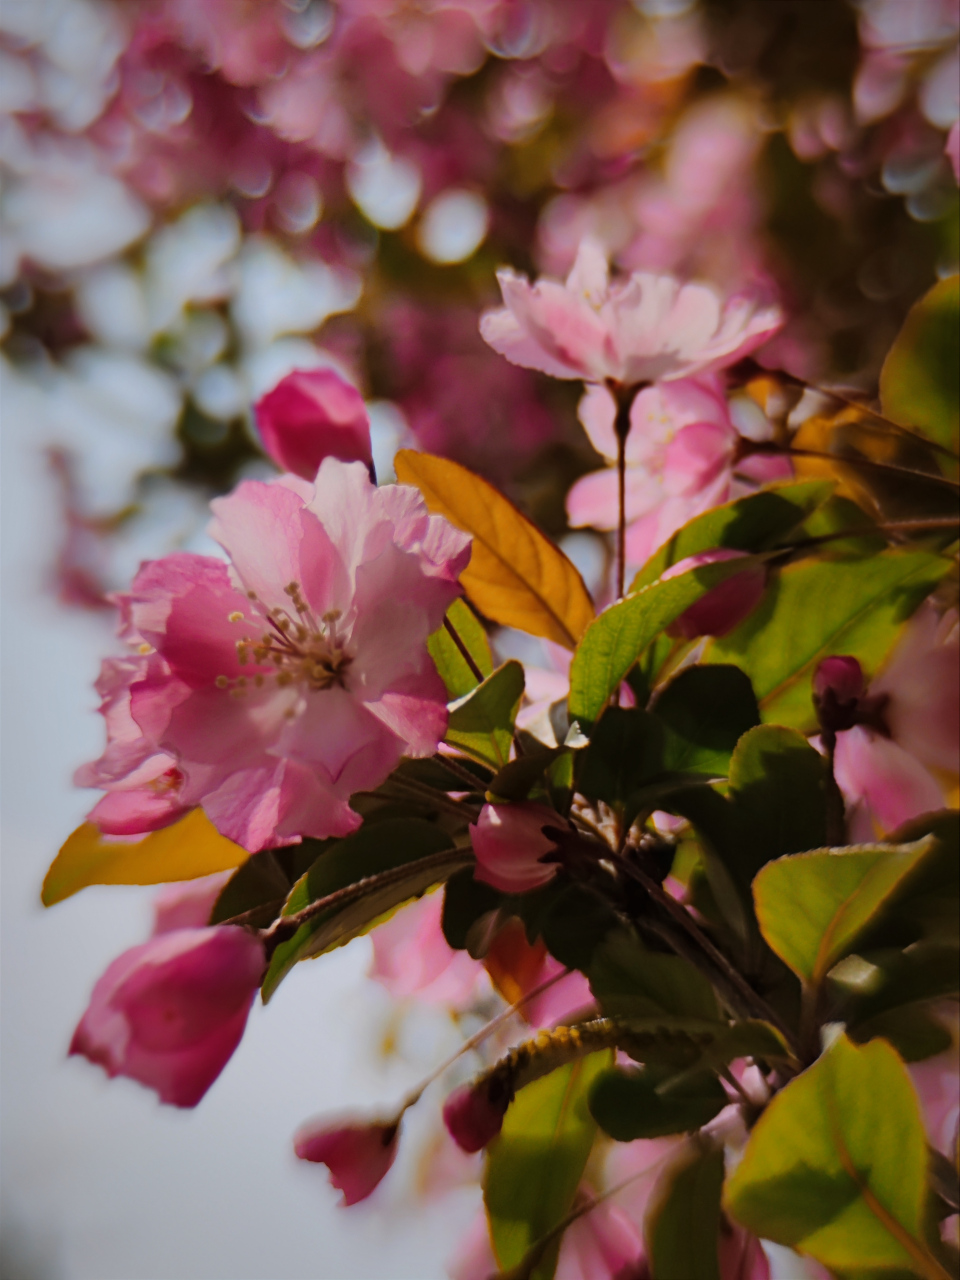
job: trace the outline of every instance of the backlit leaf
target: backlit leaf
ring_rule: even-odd
[[[613,1068],[599,1076],[591,1091],[589,1102],[592,1115],[603,1130],[617,1141],[626,1142],[694,1131],[710,1121],[728,1104],[727,1094],[714,1073],[708,1070],[691,1073],[688,1069],[682,1072],[659,1066],[641,1068]]]
[[[497,771],[508,762],[514,723],[524,689],[524,669],[518,661],[509,660],[498,668],[466,697],[451,708],[445,740]]]
[[[924,1230],[929,1156],[919,1103],[904,1064],[890,1046],[880,1039],[858,1048],[842,1033],[817,1061],[773,1098],[754,1128],[742,1160],[726,1183],[724,1203],[728,1213],[757,1235],[809,1255],[833,1271],[862,1275],[886,1268],[898,1268],[930,1280],[948,1280],[949,1273],[934,1255]]]
[[[395,465],[398,481],[418,487],[429,508],[474,537],[471,561],[459,579],[466,593],[481,612],[492,621],[541,636],[572,649],[594,616],[594,607],[579,572],[563,552],[493,486],[454,461],[404,449],[396,455]]]
[[[957,376],[960,299],[960,276],[953,275],[940,281],[913,306],[883,365],[880,377],[881,402],[886,415],[902,425],[918,429],[940,444],[956,449],[960,419],[960,381]]]
[[[644,1226],[645,1241],[652,1275],[663,1280],[681,1276],[688,1280],[720,1280],[718,1253],[721,1194],[724,1176],[724,1158],[722,1149],[694,1147],[681,1162],[667,1170],[661,1177],[645,1215]]]
[[[501,1133],[489,1149],[484,1181],[484,1194],[495,1257],[502,1271],[517,1265],[535,1242],[560,1223],[572,1207],[596,1133],[596,1125],[587,1107],[587,1096],[594,1078],[612,1062],[612,1053],[605,1050],[560,1068],[520,1090],[506,1115]],[[555,1271],[559,1240],[547,1249],[532,1275],[532,1280],[550,1280]]]
[[[651,951],[644,947],[633,931],[624,927],[610,934],[596,950],[588,972],[591,989],[605,1016],[632,1019],[676,1017],[698,1023],[715,1023],[718,1017],[716,998],[708,980],[688,961],[672,954]]]
[[[446,626],[441,626],[427,641],[429,651],[451,699],[463,697],[476,687],[478,681]],[[447,611],[448,620],[484,678],[491,674],[493,666],[489,645],[483,628],[471,609],[462,600],[456,599]]]
[[[712,509],[688,522],[660,547],[637,574],[630,586],[631,594],[658,580],[666,569],[690,556],[719,548],[755,552],[771,547],[799,525],[829,497],[833,486],[827,481],[808,481],[759,492]]]
[[[732,633],[708,643],[704,662],[738,664],[750,677],[764,720],[810,732],[817,728],[811,693],[813,672],[820,660],[829,654],[855,655],[869,673],[877,669],[888,654],[902,626],[948,570],[949,562],[929,552],[894,549],[866,559],[808,560],[786,566],[770,584],[760,605]]]
[[[103,836],[95,824],[85,823],[72,833],[49,868],[42,887],[41,899],[46,907],[63,900],[89,885],[100,884],[124,884],[145,885],[188,880],[237,867],[250,856],[248,852],[219,833],[199,807],[175,823],[136,840]]]
[[[588,627],[575,652],[570,671],[569,716],[586,727],[596,721],[608,700],[644,649],[687,609],[709,590],[753,562],[745,558],[698,567],[666,581],[657,582],[607,608]]]
[[[839,959],[849,953],[898,887],[934,848],[935,840],[929,837],[904,846],[855,846],[839,849],[820,849],[781,858],[762,867],[753,885],[758,922],[768,944],[803,981],[816,986]]]

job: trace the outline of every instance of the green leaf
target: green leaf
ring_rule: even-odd
[[[506,764],[491,780],[487,789],[500,799],[517,801],[526,799],[536,784],[543,783],[546,770],[563,754],[571,754],[568,748],[531,746],[527,752]]]
[[[695,1147],[679,1164],[675,1164],[662,1175],[645,1214],[644,1229],[646,1249],[652,1275],[657,1280],[670,1280],[681,1277],[685,1280],[720,1280],[718,1249],[724,1169],[723,1149]]]
[[[729,577],[754,563],[749,557],[702,566],[645,587],[604,610],[587,628],[574,654],[570,672],[569,715],[584,727],[592,725],[644,649],[686,610],[708,591]]]
[[[455,641],[445,626],[441,626],[427,641],[428,649],[451,699],[461,698],[475,688],[478,682]],[[484,678],[492,673],[493,663],[485,631],[473,612],[462,599],[456,599],[447,611],[447,619],[455,630]]]
[[[727,1182],[724,1200],[727,1212],[757,1235],[809,1255],[831,1270],[860,1275],[881,1268],[901,1268],[931,1280],[947,1280],[949,1274],[933,1254],[925,1234],[928,1160],[927,1145],[919,1104],[905,1066],[891,1047],[880,1039],[858,1048],[842,1033],[820,1059],[773,1098],[756,1125],[742,1160]]]
[[[282,912],[288,916],[327,896],[366,877],[411,864],[409,878],[372,891],[342,907],[334,907],[303,924],[292,938],[276,947],[262,987],[263,1001],[269,1000],[281,980],[298,961],[313,957],[343,944],[372,927],[381,917],[443,880],[471,857],[468,852],[458,854],[448,836],[431,823],[417,818],[389,819],[367,826],[330,846],[295,884]],[[448,849],[452,855],[448,866],[416,867],[419,860]]]
[[[695,518],[674,534],[646,563],[631,583],[630,592],[635,592],[661,578],[666,569],[692,555],[719,548],[758,552],[774,546],[788,533],[799,525],[829,497],[833,486],[827,481],[807,481],[762,491],[713,509]]]
[[[524,691],[524,671],[519,661],[511,660],[501,665],[465,698],[451,707],[446,740],[495,770],[502,768],[508,761],[515,718]]]
[[[826,837],[826,765],[817,751],[796,731],[763,724],[749,730],[739,741],[730,760],[727,797],[706,786],[665,798],[664,806],[688,818],[701,836],[704,849],[703,865],[710,887],[720,909],[741,938],[748,936],[747,911],[751,907],[750,884],[761,865],[784,854],[822,846]]]
[[[732,753],[742,735],[760,723],[760,714],[749,678],[739,668],[732,666],[693,665],[680,672],[659,695],[653,709],[657,718],[666,726],[667,732],[662,765],[666,770],[696,772],[714,776],[727,774]]]
[[[954,450],[958,449],[958,424],[960,420],[960,384],[957,377],[958,335],[960,328],[960,277],[953,275],[937,283],[909,312],[902,329],[887,356],[880,374],[880,394],[884,414],[902,425],[923,431],[933,440]]]
[[[489,1148],[484,1180],[484,1195],[494,1251],[499,1268],[504,1271],[519,1264],[533,1244],[561,1222],[572,1207],[596,1133],[596,1125],[587,1108],[587,1096],[594,1078],[609,1065],[613,1055],[605,1050],[562,1068],[520,1090],[506,1115],[501,1133]],[[544,1253],[530,1280],[551,1280],[556,1266],[559,1239]]]
[[[763,936],[776,954],[807,984],[817,986],[837,961],[852,951],[859,939],[877,916],[897,887],[932,850],[936,842],[931,836],[905,846],[856,846],[840,849],[820,849],[781,858],[762,867],[753,884],[756,913]]]
[[[590,800],[601,800],[612,806],[622,807],[634,791],[661,772],[664,735],[662,723],[652,714],[638,708],[630,709],[612,705],[603,712],[582,755],[577,788]]]
[[[251,921],[262,928],[274,918],[288,896],[293,880],[289,872],[291,865],[288,849],[264,851],[251,856],[231,877],[221,891],[211,912],[210,923],[216,924],[241,914],[260,908],[264,908],[264,919],[257,918]],[[309,862],[301,869],[305,870],[317,856],[319,842],[309,841]],[[292,846],[299,855],[303,846]]]
[[[909,844],[929,834],[936,838],[936,846],[909,877],[900,885],[891,901],[889,913],[875,930],[871,930],[866,942],[868,946],[902,945],[922,939],[955,945],[960,944],[960,814],[955,810],[947,810],[910,820],[889,836],[888,844]]]
[[[716,1023],[718,1016],[716,999],[709,982],[693,965],[678,956],[649,950],[643,946],[632,930],[622,927],[607,936],[596,951],[588,972],[591,989],[605,1016],[634,1019],[659,1018],[687,1019],[704,1023]]]
[[[648,1066],[643,1068],[616,1068],[603,1072],[594,1083],[589,1100],[591,1114],[603,1130],[617,1141],[626,1142],[694,1131],[714,1118],[729,1102],[727,1094],[714,1073],[708,1070],[678,1073],[667,1067]]]
[[[558,876],[544,890],[545,901],[535,917],[535,927],[551,955],[565,966],[586,972],[592,963],[595,953],[606,937],[616,928],[620,927],[619,919],[608,902],[590,889]],[[529,929],[532,919],[524,912],[524,917]],[[528,900],[535,895],[527,895]]]
[[[466,950],[472,954],[472,932],[482,918],[498,909],[505,899],[505,894],[474,878],[472,868],[466,868],[449,877],[444,888],[444,900],[441,921],[442,932],[449,946],[458,950]]]
[[[764,720],[810,732],[817,729],[811,691],[813,672],[821,659],[831,653],[856,656],[868,672],[876,671],[897,639],[901,627],[948,570],[949,561],[925,551],[893,549],[863,560],[806,560],[786,566],[768,586],[763,600],[736,630],[707,644],[704,661],[739,665],[751,679]]]

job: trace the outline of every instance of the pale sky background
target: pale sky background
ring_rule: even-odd
[[[37,898],[43,874],[63,839],[82,819],[93,797],[70,786],[72,770],[102,749],[102,727],[92,686],[100,658],[114,648],[111,619],[59,607],[44,589],[59,528],[56,495],[43,463],[44,425],[12,376],[2,384],[3,786],[2,835],[2,1104],[4,1253],[1,1280],[342,1280],[352,1278],[429,1280],[446,1275],[445,1262],[479,1204],[479,1187],[461,1188],[425,1205],[413,1197],[414,1167],[437,1123],[442,1092],[432,1091],[411,1117],[399,1161],[368,1204],[341,1210],[323,1167],[302,1165],[292,1155],[291,1136],[305,1118],[343,1108],[388,1106],[457,1044],[457,1034],[442,1012],[407,1008],[404,1018],[384,991],[364,977],[371,947],[367,939],[293,971],[268,1008],[255,1006],[241,1047],[199,1107],[190,1113],[159,1105],[153,1093],[127,1080],[108,1081],[99,1068],[64,1054],[94,982],[112,958],[150,932],[150,888],[95,887],[45,912]],[[396,1022],[401,1052],[385,1063],[379,1047]]]

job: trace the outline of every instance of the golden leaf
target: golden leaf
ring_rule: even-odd
[[[220,834],[198,807],[173,825],[157,830],[138,840],[104,837],[95,824],[85,822],[69,836],[48,870],[41,892],[42,904],[50,906],[93,884],[155,884],[193,879],[237,867],[249,857],[249,852]]]
[[[417,486],[430,510],[447,518],[451,523],[473,536],[472,557],[460,580],[468,597],[489,620],[547,638],[572,650],[595,615],[594,605],[579,573],[564,553],[492,485],[453,461],[405,449],[396,455],[395,468],[399,482]]]

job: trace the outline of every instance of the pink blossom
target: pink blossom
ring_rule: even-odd
[[[762,598],[766,583],[766,575],[763,567],[755,564],[733,575],[706,592],[697,602],[682,613],[669,628],[669,633],[689,640],[702,636],[723,636],[732,630],[750,614]],[[721,548],[686,558],[671,567],[662,575],[665,580],[700,566],[744,557],[742,552]]]
[[[281,469],[312,481],[323,459],[331,456],[346,462],[359,461],[371,468],[372,458],[369,420],[362,396],[353,386],[332,369],[321,368],[305,371],[292,371],[254,405],[254,412],[265,450]]]
[[[229,870],[190,881],[173,883],[164,886],[154,897],[153,903],[154,917],[154,936],[176,930],[200,928],[207,925],[213,908],[224,886],[234,873]]]
[[[953,1044],[945,1051],[925,1060],[909,1064],[909,1071],[920,1100],[925,1125],[930,1143],[945,1155],[951,1156],[960,1122],[960,1060],[958,1054],[956,1016],[955,1009],[945,1012],[952,1024]]]
[[[485,804],[476,823],[470,826],[471,839],[477,859],[475,878],[507,893],[523,893],[547,883],[556,873],[558,865],[540,862],[543,856],[557,849],[555,842],[543,833],[543,826],[563,826],[563,821],[556,812],[542,805],[527,801],[509,804]]]
[[[480,332],[488,343],[515,364],[538,369],[557,378],[580,378],[597,384],[609,380],[626,385],[679,379],[734,363],[766,340],[782,323],[779,310],[747,294],[724,300],[707,284],[681,283],[673,277],[640,272],[610,284],[605,253],[596,241],[588,239],[581,242],[575,263],[565,283],[545,278],[534,285],[508,268],[497,272],[506,308],[483,315]]]
[[[641,565],[653,551],[689,520],[758,484],[790,475],[790,466],[778,457],[759,455],[736,462],[741,438],[731,420],[722,385],[715,375],[652,386],[641,391],[632,403],[626,447],[626,478],[627,560],[632,565]],[[616,529],[618,518],[618,478],[613,468],[618,453],[614,427],[616,406],[610,391],[600,386],[589,388],[580,403],[579,415],[592,445],[606,460],[609,468],[586,475],[574,484],[567,496],[567,515],[572,526]]]
[[[89,1005],[74,1033],[70,1051],[101,1065],[111,1078],[123,1074],[157,1091],[162,1102],[182,1107],[195,1107],[219,1075],[242,1037],[248,1013],[262,976],[265,958],[261,942],[251,934],[232,925],[209,928],[188,928],[162,933],[127,951],[112,962],[94,988]]]
[[[837,733],[834,774],[847,802],[851,838],[866,840],[891,831],[909,819],[942,808],[948,800],[960,767],[960,631],[954,609],[941,617],[932,602],[927,602],[913,615],[884,670],[871,684],[855,710],[853,727]]]
[[[718,1258],[721,1280],[771,1280],[770,1264],[758,1239],[741,1227],[723,1218],[721,1222],[718,1246]]]
[[[363,464],[327,457],[312,485],[290,475],[270,484],[249,480],[215,503],[212,530],[233,562],[180,553],[143,565],[129,593],[121,595],[124,638],[142,652],[116,677],[140,735],[131,740],[125,720],[94,772],[109,758],[113,786],[132,783],[144,761],[165,752],[178,771],[177,811],[200,804],[221,832],[252,851],[314,837],[348,834],[362,822],[348,802],[353,793],[378,786],[403,756],[433,755],[446,729],[446,692],[426,649],[426,638],[439,624],[458,590],[456,580],[469,555],[469,539],[438,516],[429,516],[417,490],[404,486],[373,487]]]
[[[413,997],[428,1003],[467,1007],[485,988],[489,992],[488,979],[482,965],[466,952],[454,950],[446,941],[441,929],[442,893],[432,893],[406,907],[372,932],[373,958],[368,976],[377,980],[396,998]]]
[[[522,1003],[519,1014],[532,1027],[546,1027],[575,1018],[594,1007],[595,1002],[586,977],[575,969],[562,978],[564,966],[548,953],[542,938],[531,944],[527,939],[525,927],[518,918],[512,917],[499,925],[487,949],[484,964],[497,991],[510,1004],[516,1003],[551,979],[558,979],[543,992]]]
[[[105,718],[108,742],[100,760],[80,766],[73,775],[76,786],[101,788],[107,793],[91,810],[89,818],[103,833],[111,835],[133,835],[150,831],[170,824],[189,811],[181,799],[183,777],[173,756],[160,748],[155,738],[144,732],[131,715],[131,703],[134,691],[145,686],[165,665],[153,656],[146,658],[140,656],[104,659],[95,688],[101,696],[100,712]],[[132,634],[131,642],[136,643],[138,637]]]
[[[342,1205],[350,1206],[368,1197],[390,1169],[397,1153],[399,1121],[371,1122],[360,1119],[352,1121],[348,1118],[337,1121],[319,1120],[304,1125],[294,1138],[295,1153],[301,1160],[328,1165],[331,1185],[343,1192]]]
[[[847,731],[838,733],[834,762],[836,780],[847,802],[850,839],[868,841],[890,832],[910,819],[942,808],[944,801],[940,785],[921,763],[894,741],[864,726],[857,725]]]

